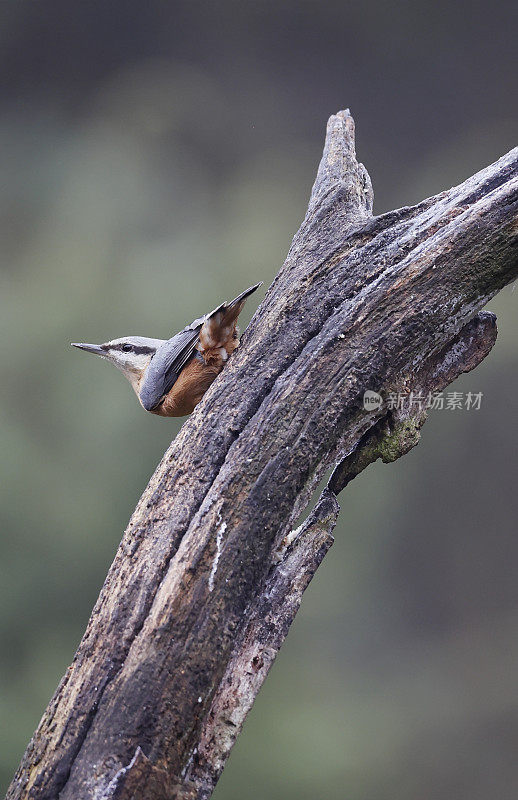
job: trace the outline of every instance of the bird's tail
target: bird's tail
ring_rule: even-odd
[[[236,321],[248,297],[262,285],[262,281],[244,291],[230,302],[222,304],[209,314],[205,320],[199,334],[201,348],[202,352],[211,349],[225,347],[229,341],[233,338],[236,327]]]
[[[226,304],[227,309],[231,309],[238,305],[239,305],[239,314],[247,298],[253,293],[261,286],[263,282],[262,281],[257,284],[247,289],[240,294],[235,298],[230,303]]]

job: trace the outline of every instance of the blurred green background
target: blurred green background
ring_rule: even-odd
[[[5,0],[0,7],[0,139],[3,165],[0,195],[1,444],[0,675],[0,774],[5,789],[47,702],[72,658],[133,506],[180,423],[144,414],[120,373],[68,347],[70,341],[102,341],[126,334],[167,337],[195,317],[257,280],[272,281],[305,212],[329,114],[350,105],[357,123],[357,150],[373,178],[377,214],[449,187],[501,156],[516,143],[516,3],[338,2],[87,2]],[[395,465],[371,467],[345,491],[335,544],[306,595],[299,616],[247,723],[214,796],[219,799],[514,800],[518,791],[518,594],[516,373],[517,297],[510,286],[489,305],[499,316],[499,340],[488,360],[452,388],[485,393],[480,411],[432,412],[419,447]],[[242,316],[246,323],[257,304],[255,295]]]

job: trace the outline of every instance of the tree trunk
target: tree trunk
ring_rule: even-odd
[[[286,259],[234,355],[165,454],[133,514],[73,662],[47,708],[6,797],[47,800],[209,798],[234,741],[298,609],[303,592],[328,549],[338,510],[336,494],[375,458],[392,461],[416,444],[427,410],[416,402],[411,409],[391,409],[386,399],[392,391],[427,395],[439,390],[484,359],[496,337],[495,317],[478,310],[517,274],[518,148],[455,188],[414,206],[373,217],[371,179],[355,158],[353,120],[347,110],[329,118],[324,152],[305,218]],[[327,470],[336,468],[315,510],[299,529],[291,530]],[[363,409],[364,391],[378,392],[385,401],[372,411]]]

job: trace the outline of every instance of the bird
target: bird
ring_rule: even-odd
[[[261,286],[262,281],[244,291],[230,302],[224,302],[208,314],[195,320],[168,340],[136,336],[129,336],[112,340],[100,345],[74,342],[72,346],[101,357],[116,366],[127,378],[135,392],[142,407],[148,412],[165,417],[181,417],[191,413],[227,362],[229,355],[239,346],[239,332],[237,320],[247,298]]]

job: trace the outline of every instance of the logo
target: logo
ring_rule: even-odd
[[[363,397],[363,406],[366,411],[372,412],[380,409],[383,403],[383,400],[380,394],[372,390],[365,390]]]

